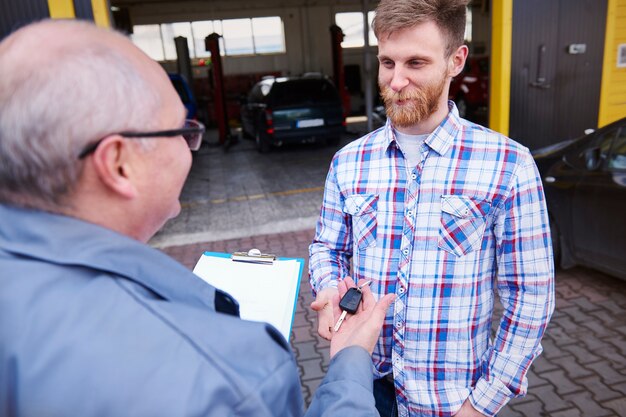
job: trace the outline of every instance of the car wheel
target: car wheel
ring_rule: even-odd
[[[468,104],[464,97],[463,96],[459,96],[455,101],[459,114],[460,118],[464,118],[468,117],[469,113],[469,109]]]
[[[557,224],[550,215],[550,230],[553,253],[555,268],[559,266],[561,261],[561,253],[560,236]]]
[[[260,132],[257,132],[255,138],[256,145],[257,149],[260,153],[267,153],[270,149],[270,145],[267,140],[267,139],[262,136]]]

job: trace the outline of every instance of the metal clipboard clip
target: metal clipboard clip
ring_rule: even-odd
[[[234,252],[231,256],[231,260],[240,262],[244,262],[262,264],[273,265],[274,260],[276,260],[276,255],[271,254],[267,254],[261,253],[260,249],[252,249],[247,252]]]

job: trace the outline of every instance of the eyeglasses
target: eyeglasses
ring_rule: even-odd
[[[191,150],[196,151],[200,148],[205,128],[203,124],[195,120],[187,119],[183,128],[178,129],[146,132],[120,132],[115,134],[127,138],[160,138],[182,136]],[[96,150],[99,145],[105,138],[103,138],[87,146],[79,153],[78,158],[82,159]]]

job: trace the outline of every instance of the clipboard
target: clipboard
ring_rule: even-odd
[[[254,249],[247,252],[236,252],[232,254],[215,252],[206,252],[201,256],[193,270],[195,274],[211,285],[229,294],[239,302],[241,318],[245,320],[268,322],[278,329],[288,342],[295,313],[301,278],[304,267],[304,258],[280,258],[270,254],[264,254]]]

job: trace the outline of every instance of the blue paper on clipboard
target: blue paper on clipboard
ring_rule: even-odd
[[[193,271],[197,275],[210,284],[228,293],[239,302],[241,318],[246,320],[268,322],[278,329],[288,342],[296,308],[300,282],[304,266],[304,260],[300,258],[276,258],[272,263],[266,263],[235,261],[231,259],[231,254],[212,252],[205,252],[200,258]]]

